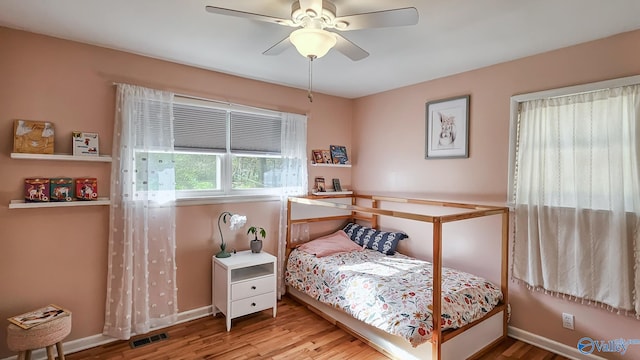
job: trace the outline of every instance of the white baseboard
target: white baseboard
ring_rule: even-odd
[[[178,320],[174,325],[198,319],[213,314],[213,308],[210,304],[209,306],[207,306],[182,312],[178,314]]]
[[[604,358],[593,354],[587,355],[583,354],[577,349],[577,345],[572,347],[544,337],[510,326],[508,328],[508,336],[521,341],[552,352],[574,360],[607,360]]]
[[[100,334],[90,336],[65,342],[63,344],[64,353],[69,354],[120,340]],[[205,306],[205,307],[194,309],[179,313],[177,322],[169,326],[171,326],[201,318],[213,314],[212,310],[212,306]],[[39,349],[33,351],[31,355],[31,360],[47,360],[46,349]],[[17,355],[14,355],[0,360],[17,360]],[[154,331],[165,327],[151,329]]]

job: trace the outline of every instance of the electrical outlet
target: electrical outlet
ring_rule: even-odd
[[[569,329],[574,330],[574,315],[567,313],[562,313],[562,323],[563,327]]]

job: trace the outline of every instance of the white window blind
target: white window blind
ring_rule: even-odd
[[[174,127],[175,143],[175,148],[179,150],[194,150],[214,152],[226,152],[228,147],[232,153],[241,153],[279,155],[281,151],[281,119],[279,115],[241,110],[229,109],[229,107],[222,104],[217,108],[213,102],[194,101],[190,100],[182,103],[178,102],[174,105],[174,111],[175,123]],[[226,131],[230,123],[230,132]],[[229,145],[227,136],[230,133]]]
[[[252,153],[281,154],[281,118],[257,114],[233,111],[230,112],[231,122],[231,151],[235,153],[244,153],[248,152]]]
[[[227,110],[189,104],[176,103],[174,106],[174,126],[175,148],[181,150],[194,150],[218,152],[226,152],[226,140]]]

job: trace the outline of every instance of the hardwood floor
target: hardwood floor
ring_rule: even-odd
[[[164,332],[169,339],[132,349],[127,341],[119,341],[65,356],[67,360],[93,359],[108,360],[112,359],[145,360],[236,359],[345,359],[384,360],[388,358],[346,332],[318,316],[296,301],[286,296],[278,304],[278,316],[273,318],[270,310],[232,320],[231,332],[227,332],[224,317],[207,317],[144,335],[149,336]],[[509,338],[478,359],[534,359],[557,360],[565,358]]]
[[[568,358],[558,355],[526,343],[508,337],[505,341],[503,341],[495,346],[482,356],[476,359],[481,360],[492,360],[496,359],[499,360],[516,359],[539,360],[568,360]]]

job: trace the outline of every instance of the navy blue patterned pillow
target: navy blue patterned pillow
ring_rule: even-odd
[[[353,223],[348,223],[343,229],[350,238],[359,245],[371,249],[375,250],[387,255],[394,255],[399,241],[408,237],[404,232],[390,232],[382,231],[360,225]]]

